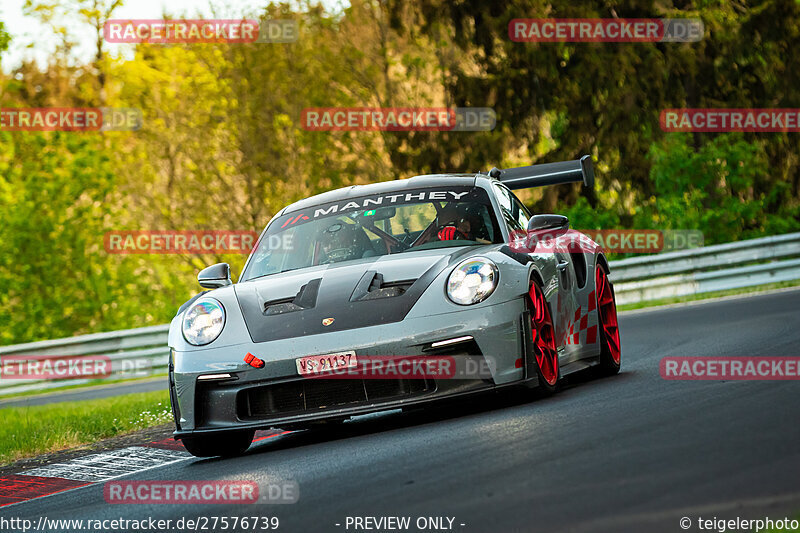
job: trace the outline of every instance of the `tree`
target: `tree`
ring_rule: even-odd
[[[67,55],[75,43],[68,35],[68,31],[64,23],[67,19],[75,18],[74,13],[78,13],[78,20],[91,26],[95,35],[95,52],[94,67],[97,85],[94,105],[105,105],[106,101],[105,87],[106,82],[103,28],[105,24],[113,15],[116,10],[123,5],[124,0],[26,0],[23,10],[26,15],[33,15],[49,26],[62,37],[62,45]]]

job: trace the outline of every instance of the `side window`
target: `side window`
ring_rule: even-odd
[[[531,215],[522,202],[506,187],[500,184],[495,184],[495,189],[500,206],[503,218],[511,233],[518,232],[525,232]]]
[[[509,191],[513,201],[515,208],[516,218],[523,230],[527,230],[528,223],[532,215],[525,205],[512,193]]]

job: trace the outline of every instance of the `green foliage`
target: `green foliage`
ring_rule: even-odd
[[[99,134],[3,132],[0,156],[0,199],[2,222],[0,226],[0,283],[5,288],[0,293],[0,343],[5,344],[27,340],[64,337],[74,334],[144,325],[163,322],[179,303],[159,281],[152,269],[142,268],[141,259],[106,254],[103,242],[105,232],[115,228],[113,206],[119,203],[115,198],[116,183],[108,148]]]
[[[9,45],[11,41],[11,38],[7,31],[6,31],[4,22],[0,20],[0,53],[1,53],[7,50]]]
[[[747,142],[736,134],[719,135],[697,149],[692,146],[690,135],[675,134],[650,147],[649,156],[652,161],[650,175],[655,192],[650,202],[638,209],[634,219],[636,227],[674,229],[702,229],[705,233],[705,243],[710,244],[761,236],[764,228],[775,215],[768,212],[768,194],[759,190],[759,181],[770,172],[762,143]]]
[[[104,438],[170,422],[171,414],[168,393],[164,391],[132,394],[87,401],[58,403],[39,406],[2,408],[0,412],[3,422],[0,426],[0,464],[52,451],[94,442]]]
[[[611,16],[596,2],[566,0],[450,3],[445,0],[416,0],[413,8],[406,3],[393,4],[395,28],[401,35],[444,34],[457,53],[448,54],[448,92],[456,105],[485,105],[495,108],[506,136],[500,143],[488,144],[488,167],[517,153],[517,159],[543,162],[572,159],[589,152],[599,167],[597,193],[566,185],[536,198],[534,209],[551,212],[558,206],[573,204],[584,194],[592,207],[615,210],[623,224],[632,225],[634,215],[652,203],[652,196],[672,193],[669,189],[654,190],[650,147],[665,141],[657,119],[664,108],[767,107],[796,107],[800,99],[800,61],[791,51],[800,45],[800,3],[781,0],[750,0],[742,3],[708,2],[682,4],[632,1],[614,2],[612,13],[621,18],[654,17],[677,18],[700,17],[705,25],[705,37],[697,43],[517,43],[508,38],[508,22],[515,18],[586,18]],[[758,176],[752,200],[733,183],[722,187],[720,194],[737,189],[741,203],[768,202],[766,212],[780,212],[795,219],[785,224],[742,208],[735,216],[744,216],[743,231],[755,233],[754,219],[763,221],[771,231],[795,227],[800,190],[800,174],[796,155],[800,149],[800,135],[791,134],[750,134],[730,141],[751,143],[764,154],[768,170]],[[712,134],[696,134],[691,143],[697,152],[716,137]],[[724,150],[725,135],[710,150]],[[443,149],[459,151],[462,147],[449,145]],[[738,146],[729,156],[734,157],[743,149]],[[419,142],[441,143],[439,138]],[[417,15],[403,18],[407,11]]]
[[[0,133],[0,306],[0,345],[166,322],[181,302],[197,291],[195,274],[204,265],[227,260],[239,272],[245,256],[107,255],[102,235],[109,230],[260,230],[282,206],[306,196],[337,187],[442,171],[469,171],[593,156],[598,181],[595,191],[565,185],[520,193],[534,211],[566,213],[575,228],[701,229],[707,244],[800,230],[800,134],[664,134],[657,122],[661,109],[688,107],[797,107],[800,97],[800,59],[792,52],[800,46],[800,3],[781,0],[660,4],[650,0],[613,2],[616,17],[701,17],[707,32],[698,43],[515,43],[508,38],[508,21],[520,17],[608,17],[608,8],[588,0],[481,2],[352,0],[341,13],[331,14],[318,4],[270,4],[254,17],[298,20],[299,41],[283,44],[138,45],[132,59],[106,57],[100,38],[91,64],[81,65],[68,60],[71,41],[63,21],[78,16],[85,31],[99,32],[120,1],[27,0],[25,8],[59,34],[63,44],[44,69],[27,62],[2,81],[2,106],[116,106],[142,109],[143,129],[128,133]],[[299,124],[304,107],[403,106],[493,107],[498,126],[491,132],[309,132]],[[0,52],[9,38],[0,25]]]
[[[558,210],[559,213],[563,214],[569,218],[571,227],[579,230],[586,229],[604,229],[620,227],[620,219],[616,212],[612,209],[600,209],[591,206],[585,197],[581,197],[572,205]]]

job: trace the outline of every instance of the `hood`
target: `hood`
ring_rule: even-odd
[[[237,284],[234,288],[247,328],[254,342],[262,342],[358,328],[401,321],[437,276],[446,268],[479,247],[447,248],[394,254],[285,272]]]

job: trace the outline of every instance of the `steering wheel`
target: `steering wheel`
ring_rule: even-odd
[[[441,240],[468,240],[466,236],[459,230],[454,222],[452,223],[447,223],[439,227],[436,233],[437,237]],[[450,236],[447,238],[442,238],[442,232]],[[452,231],[446,231],[451,229],[452,227]]]
[[[347,260],[351,258],[352,252],[351,248],[337,248],[325,252],[326,257],[324,261],[321,261],[321,264],[327,264],[339,262]]]

